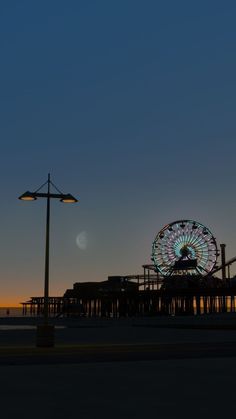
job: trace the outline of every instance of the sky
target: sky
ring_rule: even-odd
[[[50,250],[50,295],[61,295],[76,282],[105,280],[109,275],[142,274],[142,265],[150,262],[152,242],[163,226],[178,219],[193,219],[206,225],[216,238],[218,245],[225,242],[227,259],[236,255],[235,219],[236,215],[235,172],[236,140],[236,104],[235,1],[201,0],[196,1],[154,0],[52,0],[33,2],[29,0],[3,0],[0,4],[0,52],[1,56],[0,77],[1,88],[0,103],[0,167],[2,196],[0,208],[1,226],[0,248],[1,256],[0,287],[0,306],[15,305],[34,296],[43,295],[46,209],[45,199],[25,203],[16,198],[27,190],[35,190],[46,181],[49,172],[54,183],[64,193],[70,192],[78,198],[78,204],[65,205],[56,200],[52,200]]]

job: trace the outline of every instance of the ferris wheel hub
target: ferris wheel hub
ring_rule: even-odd
[[[189,247],[186,245],[184,245],[180,250],[180,252],[182,257],[187,257],[191,255],[191,253]]]

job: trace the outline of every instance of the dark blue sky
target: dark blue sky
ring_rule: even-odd
[[[151,244],[156,234],[165,224],[180,218],[196,219],[209,227],[219,243],[226,242],[228,256],[235,256],[235,216],[236,210],[235,183],[236,126],[235,119],[236,75],[235,32],[236,6],[235,1],[139,1],[135,0],[103,1],[15,1],[1,1],[0,8],[1,65],[0,126],[1,142],[0,167],[3,196],[0,209],[2,223],[0,247],[2,257],[1,274],[1,287],[2,301],[12,298],[17,302],[34,294],[42,294],[44,265],[45,201],[28,204],[18,201],[16,197],[27,189],[35,189],[46,180],[48,171],[58,187],[79,197],[79,205],[67,206],[53,201],[51,247],[51,294],[60,295],[76,281],[103,280],[109,275],[140,272],[142,263],[150,263]],[[80,232],[87,245],[85,250],[77,248],[76,238]]]

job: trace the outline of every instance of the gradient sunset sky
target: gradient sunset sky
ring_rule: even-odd
[[[17,197],[27,190],[35,190],[45,181],[49,171],[54,183],[64,192],[70,192],[80,200],[78,204],[66,205],[56,201],[52,203],[51,224],[50,295],[61,295],[77,281],[104,281],[108,275],[122,275],[142,272],[141,264],[150,263],[151,247],[155,235],[166,224],[181,218],[194,219],[206,225],[213,233],[218,243],[226,243],[227,258],[236,256],[236,164],[236,81],[236,5],[235,1],[143,0],[54,0],[40,1],[8,0],[0,3],[1,96],[0,152],[1,190],[1,238],[0,305],[14,305],[34,295],[43,295],[46,202],[42,199],[29,203],[19,201]]]

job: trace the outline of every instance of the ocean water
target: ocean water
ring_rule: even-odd
[[[0,307],[0,317],[21,317],[23,316],[22,312],[22,308],[20,307]]]

